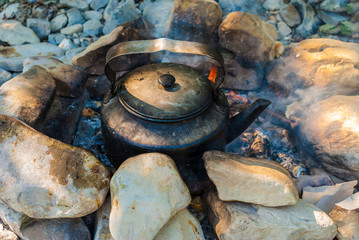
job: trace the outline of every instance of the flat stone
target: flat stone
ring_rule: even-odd
[[[65,51],[62,49],[49,43],[37,43],[35,44],[30,44],[20,45],[12,47],[0,47],[0,68],[9,71],[21,72],[23,67],[22,63],[23,63],[24,59],[29,57],[36,56],[58,57],[64,55]]]
[[[166,155],[157,153],[148,153],[132,157],[126,160],[118,169],[111,180],[111,194],[112,206],[109,225],[111,234],[114,239],[153,239],[163,226],[180,210],[184,209],[189,205],[191,198],[189,191],[183,181],[173,160]]]
[[[331,95],[340,94],[348,95],[359,91],[359,83],[357,80],[359,76],[359,71],[356,67],[359,63],[359,44],[349,43],[331,39],[321,38],[319,39],[308,39],[295,44],[290,45],[288,49],[282,57],[273,63],[274,67],[272,71],[267,74],[268,83],[273,88],[278,90],[279,94],[283,95],[287,95],[299,89],[307,89],[310,87],[318,87],[318,89],[328,89],[327,93]],[[314,90],[312,95],[318,97],[319,91]],[[290,116],[296,114],[289,112]],[[297,108],[300,103],[296,103]],[[310,100],[310,104],[314,103]]]
[[[110,173],[91,152],[65,144],[40,133],[18,120],[8,116],[0,115],[1,126],[0,135],[0,159],[2,167],[0,171],[0,180],[3,184],[0,193],[0,199],[4,201],[8,206],[19,212],[34,218],[73,218],[85,216],[95,211],[101,206],[104,201],[108,191]]]
[[[287,25],[291,27],[294,27],[300,24],[301,22],[301,17],[299,13],[295,7],[291,4],[288,4],[286,5],[280,9],[280,13],[279,11],[280,16]]]
[[[64,14],[59,14],[51,20],[50,25],[51,32],[57,32],[66,26],[68,19],[66,15]]]
[[[78,24],[82,24],[86,21],[83,17],[81,13],[78,9],[71,9],[66,12],[67,19],[68,17],[68,22],[67,27]]]
[[[44,116],[44,114],[52,102],[55,92],[55,83],[53,79],[46,70],[38,66],[35,66],[24,73],[17,76],[3,84],[0,88],[0,113],[15,117],[28,124],[34,128],[41,121]]]
[[[311,153],[320,164],[331,174],[345,180],[355,180],[359,178],[359,137],[358,132],[359,120],[359,96],[350,96],[336,95],[310,105],[299,115],[301,122],[300,133],[304,146],[310,146],[313,150]]]
[[[64,64],[59,60],[51,58],[45,57],[32,57],[24,60],[23,64],[24,68],[24,72],[33,66],[38,65],[42,67],[48,71],[55,81],[56,85],[56,90],[59,95],[65,97],[78,97],[82,94],[85,83],[87,79],[87,75],[85,71],[72,65]]]
[[[108,197],[102,206],[96,213],[95,225],[94,236],[94,240],[114,240],[110,232],[109,227],[109,221],[111,209],[111,199],[112,198]]]
[[[40,41],[38,37],[34,31],[29,28],[23,26],[20,22],[13,20],[0,20],[0,40],[4,42],[6,42],[11,45],[19,45],[27,43],[39,43]]]
[[[99,22],[102,18],[102,14],[101,13],[97,11],[92,10],[90,11],[86,11],[84,12],[84,16],[86,20],[99,20]]]
[[[73,65],[79,66],[85,69],[89,73],[95,75],[100,75],[104,74],[105,58],[108,50],[114,45],[120,42],[143,39],[139,33],[137,29],[137,25],[135,22],[127,24],[118,27],[113,31],[109,34],[101,37],[95,42],[90,45],[83,51],[74,57],[72,60]]]
[[[238,201],[263,205],[264,206],[274,207],[291,205],[295,205],[298,200],[298,193],[295,185],[288,172],[279,164],[273,161],[253,158],[248,158],[237,155],[216,151],[209,151],[204,153],[203,157],[207,174],[216,187],[218,192],[219,198],[224,201]]]
[[[20,3],[15,3],[8,5],[0,14],[0,20],[5,18],[9,19],[14,18],[17,12],[19,11]]]
[[[107,5],[108,1],[109,0],[92,0],[90,4],[90,7],[95,10],[98,10],[105,7]]]
[[[334,209],[331,211],[330,216],[337,226],[338,228],[338,232],[336,236],[339,240],[343,240],[358,239],[359,237],[359,193],[357,193],[340,202],[335,204]]]
[[[290,240],[294,239],[313,240],[333,239],[337,232],[336,226],[328,215],[315,206],[300,199],[296,205],[276,208],[238,202],[224,202],[220,200],[215,192],[210,192],[206,198],[210,208],[209,218],[217,235],[220,239],[232,240],[239,239],[247,239],[256,240],[267,239]]]
[[[86,34],[97,36],[101,34],[103,26],[99,20],[90,20],[86,22],[85,22],[83,26],[83,32]]]
[[[89,229],[81,218],[69,218],[65,219],[48,219],[36,220],[26,225],[22,231],[24,238],[29,240],[34,239],[43,239],[62,240],[66,239],[77,240],[91,240],[91,235]]]
[[[296,28],[294,32],[295,36],[293,36],[300,39],[304,39],[316,33],[319,28],[321,22],[312,6],[304,2],[304,0],[292,0],[291,3],[298,11],[301,16],[302,20],[302,23],[298,26]]]
[[[275,42],[277,39],[277,32],[275,26],[263,21],[258,16],[243,12],[234,12],[229,14],[219,27],[219,35],[221,46],[233,52],[247,62],[257,62],[273,60],[275,55]]]
[[[28,18],[26,21],[26,25],[34,31],[40,39],[43,39],[49,35],[51,31],[50,26],[50,22],[45,20],[40,19]]]
[[[0,86],[7,81],[11,79],[12,74],[8,72],[7,71],[0,68]]]
[[[268,10],[275,11],[275,10],[279,10],[285,5],[282,0],[267,0],[263,3],[263,7]]]
[[[188,209],[184,209],[177,212],[162,228],[159,233],[155,236],[154,240],[166,240],[170,239],[175,240],[205,240],[201,226],[197,218],[192,215]]]
[[[78,24],[74,25],[61,29],[60,33],[67,35],[70,35],[75,33],[82,32],[83,28],[82,24]]]
[[[60,4],[61,4],[68,7],[72,8],[76,8],[83,11],[86,10],[88,10],[88,3],[84,0],[60,0]]]
[[[346,6],[349,2],[350,4],[350,0],[324,0],[321,4],[320,2],[319,8],[326,11],[333,12],[346,12]]]
[[[349,21],[350,19],[349,17],[342,15],[330,12],[327,12],[322,10],[318,10],[317,13],[318,17],[322,20],[323,20],[324,23],[332,25],[336,25],[343,21]]]
[[[282,22],[278,22],[277,26],[278,34],[281,38],[286,37],[284,36],[289,36],[291,32],[291,29],[286,23]]]

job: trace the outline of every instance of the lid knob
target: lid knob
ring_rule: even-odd
[[[159,78],[158,80],[161,85],[165,88],[169,88],[169,87],[173,86],[173,85],[175,82],[175,77],[173,75],[169,74],[162,74]]]

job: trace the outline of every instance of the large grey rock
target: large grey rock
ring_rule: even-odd
[[[20,3],[15,3],[8,5],[0,14],[0,20],[5,18],[9,19],[14,18],[19,9],[20,5]]]
[[[39,38],[38,37],[34,31],[29,28],[24,27],[20,22],[13,20],[0,20],[0,39],[1,41],[9,43],[11,45],[19,45],[27,43],[36,43],[40,42]]]
[[[219,27],[219,35],[221,46],[233,52],[247,62],[256,62],[273,60],[275,55],[275,42],[277,39],[277,32],[275,26],[263,21],[258,16],[243,12],[234,12],[229,14]]]
[[[298,200],[298,193],[295,185],[288,172],[279,164],[272,161],[253,158],[248,158],[237,155],[215,151],[209,151],[204,153],[203,157],[207,174],[216,187],[221,200],[226,201],[238,201],[257,204],[272,207],[292,205],[296,204]]]
[[[191,198],[189,191],[181,178],[174,161],[167,155],[156,153],[143,154],[127,159],[119,168],[111,179],[111,194],[112,206],[109,225],[111,234],[115,239],[153,239],[163,226],[180,210],[185,208],[189,205]]]
[[[83,32],[86,34],[97,36],[101,34],[102,32],[103,26],[99,20],[89,20],[83,24]]]
[[[104,74],[105,58],[108,50],[114,45],[120,42],[128,41],[133,40],[138,40],[142,39],[142,37],[137,30],[137,26],[136,22],[132,22],[118,27],[109,34],[101,37],[95,42],[90,45],[83,51],[74,57],[72,60],[73,65],[79,66],[85,69],[88,73],[96,75],[100,75]]]
[[[291,4],[288,4],[286,5],[280,9],[280,13],[279,11],[280,16],[283,20],[288,26],[293,27],[299,25],[301,22],[301,17],[299,13],[295,7]]]
[[[0,115],[0,146],[0,164],[3,166],[0,171],[0,181],[2,184],[0,191],[0,199],[10,207],[19,212],[27,215],[33,218],[73,218],[85,216],[95,211],[101,206],[104,201],[108,191],[110,173],[91,152],[65,144],[40,133],[18,120],[14,118],[4,115]]]
[[[224,202],[220,200],[215,192],[210,192],[206,199],[210,208],[210,220],[219,238],[229,240],[241,239],[252,240],[291,240],[295,239],[308,240],[330,240],[334,238],[337,232],[336,226],[329,216],[318,208],[313,205],[300,199],[296,205],[276,208],[238,202]]]
[[[300,133],[304,140],[303,142],[312,149],[311,153],[315,155],[317,159],[326,170],[332,174],[342,179],[349,180],[354,180],[359,178],[359,159],[358,155],[359,149],[359,96],[349,96],[337,95],[311,105],[302,112],[300,116],[301,122]]]
[[[81,218],[75,218],[71,219],[67,218],[68,219],[50,219],[36,220],[26,225],[22,231],[23,237],[24,235],[24,240],[46,239],[57,240],[66,240],[64,239],[73,240],[91,240],[91,235],[88,228],[84,222]]]
[[[11,79],[12,74],[8,72],[3,69],[0,68],[0,86],[8,80]]]
[[[302,19],[302,23],[298,26],[296,28],[294,32],[295,36],[295,37],[299,38],[304,39],[316,33],[319,28],[319,26],[321,22],[312,6],[304,2],[304,0],[292,0],[291,3],[298,10],[300,14]]]
[[[68,97],[78,97],[82,94],[85,82],[87,78],[87,74],[81,69],[68,64],[64,64],[59,60],[51,58],[45,57],[33,57],[25,59],[23,63],[24,67],[23,71],[25,72],[33,66],[37,65],[42,67],[48,71],[55,81],[56,85],[56,89],[57,93],[61,96]]]
[[[19,75],[3,84],[0,88],[0,113],[15,117],[34,127],[42,120],[53,99],[55,91],[55,82],[45,69],[35,66],[24,73]]]
[[[64,14],[59,14],[51,20],[50,24],[51,32],[56,32],[60,30],[64,27],[65,27],[68,21],[68,19],[66,15]]]
[[[263,6],[260,1],[254,0],[239,1],[237,0],[219,0],[218,3],[222,10],[223,14],[223,18],[225,18],[229,13],[239,11],[246,12],[259,16],[264,16],[261,18],[265,18],[266,9]]]
[[[30,57],[35,56],[39,56],[58,57],[64,55],[65,51],[62,49],[49,43],[37,43],[35,44],[30,44],[20,45],[12,47],[0,47],[0,68],[10,71],[21,72],[23,67],[22,64],[24,59]]]
[[[26,21],[26,25],[34,31],[40,39],[43,39],[49,35],[51,31],[50,26],[50,22],[46,20],[32,18],[28,18]]]
[[[98,10],[106,6],[109,0],[92,0],[90,4],[90,7],[95,10]]]
[[[68,7],[72,8],[76,8],[83,11],[84,10],[88,10],[88,5],[87,1],[83,0],[60,0],[60,4],[61,4]]]
[[[348,43],[336,40],[322,38],[320,39],[308,39],[292,45],[289,48],[281,58],[275,61],[273,70],[267,74],[268,83],[273,88],[278,90],[280,94],[284,96],[296,91],[300,88],[307,89],[310,87],[317,87],[318,89],[327,89],[326,94],[330,95],[341,94],[351,94],[359,91],[359,82],[356,80],[359,76],[359,71],[356,67],[359,63],[359,44],[352,43]],[[320,91],[314,90],[310,92],[303,91],[304,98],[309,99],[309,104],[313,103],[313,100],[319,98]],[[299,106],[298,102],[296,105]]]
[[[67,15],[68,21],[67,26],[70,26],[78,24],[82,24],[86,21],[83,17],[81,13],[78,9],[71,9],[66,12],[66,17]]]

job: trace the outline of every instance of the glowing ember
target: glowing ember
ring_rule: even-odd
[[[209,74],[208,79],[214,83],[215,83],[215,81],[217,74],[218,70],[216,66],[212,66]]]

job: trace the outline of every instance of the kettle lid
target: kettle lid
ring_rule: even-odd
[[[191,67],[185,65],[174,63],[156,63],[140,67],[130,72],[122,79],[118,82],[117,91],[118,97],[123,106],[132,113],[142,118],[149,120],[163,122],[172,122],[179,121],[193,117],[202,112],[211,104],[213,97],[213,92],[214,84],[210,81],[199,71]]]

